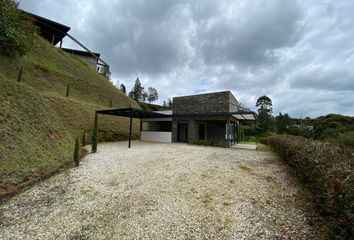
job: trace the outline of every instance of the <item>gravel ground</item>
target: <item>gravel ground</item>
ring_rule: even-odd
[[[316,239],[317,219],[312,207],[304,197],[300,186],[289,173],[287,167],[280,163],[271,153],[251,150],[228,149],[178,144],[166,144],[133,142],[130,150],[125,142],[100,144],[97,153],[86,156],[79,167],[66,171],[40,183],[6,202],[0,206],[0,239]]]

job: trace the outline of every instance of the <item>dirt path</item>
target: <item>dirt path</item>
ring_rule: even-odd
[[[89,155],[83,161],[79,167],[53,177],[37,185],[0,206],[0,239],[309,239],[314,238],[316,221],[310,205],[303,198],[300,186],[288,173],[286,167],[277,161],[271,153],[251,150],[227,149],[208,147],[191,146],[182,144],[160,144],[133,142],[131,149],[127,149],[127,143],[100,144],[98,153]]]

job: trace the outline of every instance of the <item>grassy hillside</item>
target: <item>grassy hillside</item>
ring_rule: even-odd
[[[72,161],[73,146],[73,139],[53,110],[49,107],[38,93],[30,87],[24,85],[24,84],[9,80],[0,74],[0,157],[0,196],[13,191],[17,188],[20,183],[49,174]]]
[[[78,58],[54,47],[44,39],[36,37],[32,50],[23,57],[0,57],[0,185],[0,197],[6,193],[14,191],[26,182],[49,175],[72,162],[74,140],[77,135],[81,139],[84,129],[88,135],[86,142],[90,143],[95,110],[108,109],[112,100],[112,108],[130,107],[129,106],[140,108],[138,104],[126,96],[117,89],[104,77]],[[99,116],[99,141],[127,140],[129,119],[125,118],[108,116]],[[138,121],[133,121],[133,137],[137,138],[139,126]],[[22,80],[20,84],[16,81],[22,65],[23,69]],[[66,90],[70,83],[70,95],[66,98]]]
[[[100,109],[108,109],[112,98],[112,108],[118,108],[131,106],[136,107],[140,107],[137,103],[126,96],[112,85],[108,80],[77,57],[62,51],[54,47],[44,39],[37,37],[32,51],[22,58],[0,58],[0,72],[8,78],[15,80],[23,63],[24,68],[22,78],[22,82],[34,88],[58,114],[64,125],[73,135],[80,135],[84,130],[89,133],[92,131],[94,111]],[[100,122],[101,140],[119,140],[124,139],[127,135],[127,126],[128,122],[127,118],[102,116]],[[135,121],[133,129],[135,138],[139,129],[137,121]],[[69,97],[65,97],[67,84],[70,84],[70,93]]]

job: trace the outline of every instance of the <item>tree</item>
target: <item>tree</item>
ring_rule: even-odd
[[[265,111],[271,114],[273,109],[272,108],[272,102],[270,98],[268,96],[264,95],[258,98],[256,103],[256,107],[258,107],[258,112],[260,113],[261,111]]]
[[[271,99],[267,96],[263,95],[257,99],[256,106],[257,108],[258,106],[258,120],[259,126],[262,131],[270,130],[271,129],[273,124],[272,113],[272,103]]]
[[[25,54],[31,50],[36,30],[32,23],[32,19],[28,15],[21,13],[18,9],[18,3],[12,0],[1,0],[0,3],[0,55],[11,56],[20,55],[20,56]]]
[[[172,98],[169,98],[167,103],[167,107],[172,108],[173,102],[172,103]]]
[[[154,101],[158,100],[158,93],[156,89],[151,87],[149,87],[148,90],[147,95],[147,99],[149,103],[150,103]]]
[[[126,88],[124,84],[123,83],[120,85],[120,89],[125,95],[126,93]]]
[[[289,113],[285,113],[284,115],[280,112],[278,116],[275,117],[275,122],[277,133],[280,134],[287,133],[289,130],[290,126],[291,126],[293,121],[292,120],[288,114]]]
[[[130,97],[136,101],[139,102],[144,101],[144,87],[142,87],[141,83],[139,79],[140,78],[137,78],[134,85],[133,89],[129,92],[129,97]]]

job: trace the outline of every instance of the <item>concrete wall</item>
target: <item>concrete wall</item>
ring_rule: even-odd
[[[159,142],[170,143],[172,142],[172,132],[161,132],[145,131],[141,131],[141,141]]]

